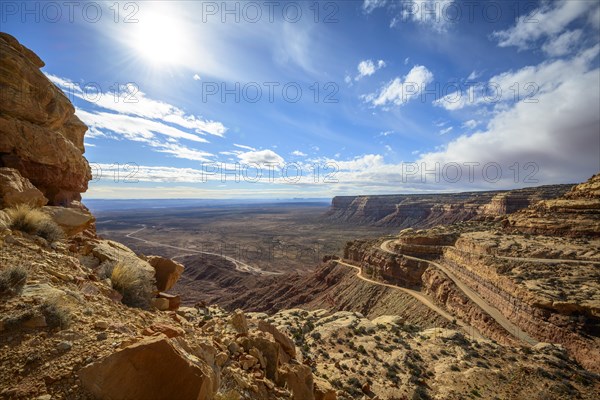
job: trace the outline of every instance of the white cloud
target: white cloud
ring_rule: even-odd
[[[452,131],[453,129],[453,127],[449,127],[444,129],[443,129],[439,131],[440,136],[441,135],[444,135]]]
[[[370,13],[374,10],[381,7],[385,6],[387,2],[387,0],[364,0],[362,7],[365,13],[369,14]]]
[[[540,88],[536,104],[522,101],[500,108],[489,122],[486,129],[469,135],[465,134],[453,140],[440,150],[424,154],[419,161],[431,165],[437,162],[442,164],[449,163],[479,162],[482,166],[487,163],[498,163],[503,167],[502,184],[524,186],[524,177],[533,172],[533,165],[525,169],[526,163],[533,162],[539,169],[534,177],[543,183],[574,182],[585,180],[598,170],[600,139],[600,117],[598,113],[600,106],[600,69],[592,66],[600,47],[596,45],[567,61],[557,60],[499,75],[499,81],[505,81],[500,85],[524,81],[538,82]],[[519,162],[521,175],[514,183],[514,171],[507,168],[515,163]],[[482,181],[481,173],[477,178]]]
[[[590,11],[592,7],[596,8],[597,3],[592,1],[580,1],[563,0],[554,2],[542,2],[541,6],[526,15],[520,16],[514,26],[506,30],[493,32],[492,36],[498,40],[498,46],[503,47],[515,46],[520,50],[526,50],[532,48],[538,40],[548,37],[552,38],[562,33],[570,23],[583,16]]]
[[[463,128],[472,129],[473,129],[479,124],[476,120],[470,119],[472,120],[465,121],[462,125]]]
[[[178,158],[191,160],[196,161],[207,162],[211,160],[212,154],[210,153],[194,149],[188,147],[180,144],[172,143],[154,143],[150,145],[155,147],[157,152],[165,153],[170,154]]]
[[[470,75],[469,75],[467,79],[468,81],[472,81],[476,79],[481,76],[481,74],[474,70],[475,71],[472,71]]]
[[[408,58],[407,56],[404,61],[404,65],[408,65],[408,64],[410,60],[409,56]]]
[[[394,151],[393,150],[391,146],[390,145],[386,145],[384,146],[386,150],[386,151],[390,153]]]
[[[110,92],[104,93],[95,91],[94,87],[82,88],[77,84],[67,79],[58,77],[51,74],[45,74],[49,79],[69,95],[73,95],[91,104],[104,109],[116,112],[122,115],[130,115],[152,120],[158,120],[175,124],[187,129],[191,129],[200,134],[209,134],[222,137],[227,130],[222,123],[204,119],[194,115],[187,114],[181,109],[165,102],[151,99],[134,84],[120,85],[118,92]]]
[[[389,131],[384,131],[380,132],[378,136],[381,136],[386,137],[391,135],[395,133],[393,130],[387,130]]]
[[[308,155],[298,150],[296,150],[291,153],[291,154],[295,156],[300,156],[300,157]]]
[[[558,59],[547,61],[535,66],[527,66],[516,71],[509,71],[492,77],[487,84],[483,85],[470,86],[467,90],[454,92],[443,97],[433,102],[434,105],[439,106],[451,111],[461,109],[468,106],[492,105],[496,111],[500,111],[510,103],[523,101],[533,103],[539,102],[539,95],[553,91],[560,85],[571,79],[571,75],[581,74],[589,70],[589,65],[597,56],[600,52],[600,44],[581,52],[568,60]]]
[[[373,93],[363,97],[365,100],[375,106],[384,106],[390,103],[397,105],[402,105],[417,97],[433,79],[433,75],[425,66],[414,66],[411,70],[405,77],[401,78],[397,77],[381,88],[378,94]]]
[[[582,35],[583,31],[579,29],[578,30],[568,31],[548,41],[542,46],[542,50],[547,54],[554,57],[562,56],[568,54],[573,51],[576,45],[579,41]]]
[[[257,149],[255,148],[250,146],[237,144],[233,144],[233,146],[246,150],[254,151]]]
[[[361,61],[358,65],[357,69],[359,73],[355,78],[356,82],[357,81],[364,77],[373,75],[376,71],[386,66],[386,63],[382,60],[378,60],[376,63],[369,59]]]
[[[429,26],[434,30],[440,33],[445,32],[454,18],[458,19],[455,8],[461,9],[459,7],[453,7],[454,0],[421,0],[403,3],[412,5],[412,7],[405,6],[400,16],[395,18],[394,25],[398,25],[398,19],[400,18],[404,21],[412,21],[420,24]]]
[[[193,77],[193,79],[197,81],[200,80],[201,80],[201,78],[198,74],[194,74]]]
[[[260,151],[251,151],[243,153],[238,154],[238,157],[242,163],[248,164],[252,163],[261,164],[284,164],[284,159],[276,153],[271,150],[262,150]]]
[[[83,122],[96,132],[107,133],[104,131],[110,131],[120,135],[129,140],[138,141],[145,141],[155,138],[157,134],[177,139],[184,139],[196,142],[208,143],[207,140],[197,135],[189,133],[163,123],[134,116],[104,112],[88,112],[78,108],[75,113],[80,117]]]

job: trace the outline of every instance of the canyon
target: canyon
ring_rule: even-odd
[[[335,197],[331,209],[316,215],[314,206],[306,206],[292,218],[280,209],[238,210],[227,227],[227,212],[211,225],[223,238],[230,232],[247,241],[256,215],[269,220],[261,226],[269,243],[305,245],[316,236],[326,250],[287,264],[277,257],[261,264],[198,247],[205,240],[191,215],[201,211],[175,210],[171,216],[174,224],[188,220],[187,230],[176,236],[171,227],[153,221],[134,222],[133,211],[115,212],[98,220],[80,200],[92,177],[82,141],[87,128],[76,116],[70,100],[39,71],[45,63],[10,35],[0,33],[0,258],[0,399],[97,399],[190,400],[271,399],[313,400],[358,399],[535,399],[596,398],[600,388],[600,274],[600,174],[583,183],[493,192],[453,194]],[[274,226],[295,232],[287,236],[269,231]],[[203,209],[207,222],[216,209]],[[146,219],[152,219],[152,212],[141,210]]]

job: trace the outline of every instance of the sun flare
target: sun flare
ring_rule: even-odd
[[[172,16],[168,15],[164,15],[157,11],[155,11],[140,18],[136,26],[135,33],[133,39],[133,46],[142,57],[154,64],[180,64],[185,53],[184,44],[185,34],[181,22]]]

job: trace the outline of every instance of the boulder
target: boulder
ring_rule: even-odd
[[[156,296],[161,299],[166,299],[168,302],[167,310],[174,311],[178,310],[181,303],[181,297],[178,295],[173,295],[161,292]]]
[[[245,316],[242,310],[236,310],[231,316],[229,322],[230,324],[238,334],[247,335],[249,330],[247,321]]]
[[[143,334],[146,336],[151,336],[157,333],[161,333],[165,335],[169,338],[173,338],[184,335],[184,330],[179,327],[175,327],[171,325],[160,323],[156,323],[145,329],[144,328]]]
[[[97,240],[92,243],[91,254],[101,262],[121,263],[136,267],[141,270],[151,279],[154,277],[154,268],[147,262],[138,257],[133,251],[123,244],[109,240]]]
[[[276,342],[280,344],[283,351],[292,358],[296,358],[296,350],[295,345],[292,339],[286,335],[280,332],[276,327],[269,323],[263,320],[258,320],[258,329],[264,332],[270,333],[274,338]]]
[[[161,311],[168,311],[169,309],[169,300],[164,298],[155,298],[153,299],[152,300],[152,306],[158,310]]]
[[[273,339],[272,335],[265,333],[261,333],[260,336],[246,337],[241,340],[241,345],[248,354],[253,347],[257,349],[263,356],[264,361],[266,364],[266,377],[274,382],[278,382],[278,369],[280,362],[279,353],[280,355],[280,345]]]
[[[183,265],[172,260],[157,256],[151,256],[147,258],[148,263],[155,269],[156,284],[159,291],[168,291],[173,287],[180,277],[184,269]]]
[[[292,400],[315,400],[314,389],[314,382],[311,368],[305,365],[293,364],[286,364],[282,369],[283,374],[282,374],[288,389],[292,394]]]
[[[4,208],[14,206],[20,204],[28,204],[35,207],[40,207],[45,205],[49,201],[44,196],[41,191],[31,184],[29,180],[21,176],[18,170],[11,168],[0,168],[0,207]]]
[[[315,400],[337,400],[337,392],[333,386],[327,381],[323,379],[315,377],[314,380],[314,392]]]
[[[86,191],[91,175],[89,164],[83,156],[84,151],[83,138],[87,128],[75,114],[75,108],[61,90],[50,81],[39,69],[45,64],[32,52],[23,46],[11,35],[0,32],[0,165],[16,169],[38,189],[42,192],[52,205],[64,205],[73,200],[80,200],[82,192]]]
[[[169,339],[162,335],[144,339],[83,368],[78,373],[84,388],[97,398],[104,399],[136,400],[141,399],[169,399],[176,398],[182,400],[212,399],[215,395],[212,389],[213,371],[198,360],[192,362],[193,356],[183,354],[182,350],[176,348]]]
[[[53,206],[43,207],[43,211],[47,213],[53,220],[57,224],[62,228],[66,235],[73,236],[91,227],[95,220],[95,218],[92,214],[85,210],[77,208],[69,208]]]

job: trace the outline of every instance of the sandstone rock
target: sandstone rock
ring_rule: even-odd
[[[150,256],[147,260],[150,265],[154,268],[155,272],[156,284],[159,291],[167,291],[172,288],[180,277],[184,269],[183,265],[172,260],[157,256]]]
[[[215,358],[215,362],[218,367],[221,367],[228,361],[229,357],[226,352],[221,352],[217,354]]]
[[[133,251],[123,244],[109,240],[94,240],[90,251],[93,256],[102,262],[119,263],[134,267],[142,272],[150,280],[154,279],[154,268],[147,262],[138,257]]]
[[[327,215],[328,220],[336,222],[345,222],[383,226],[391,226],[401,228],[430,227],[438,225],[445,225],[474,219],[483,215],[503,213],[508,214],[528,206],[539,200],[553,198],[561,195],[570,189],[570,185],[551,185],[534,188],[528,188],[501,192],[495,191],[448,194],[434,194],[367,196],[337,196],[332,199],[331,207]]]
[[[5,33],[0,34],[0,165],[16,169],[45,195],[52,205],[62,205],[81,198],[80,193],[86,191],[88,182],[91,178],[91,172],[87,161],[83,156],[83,137],[87,127],[76,117],[74,108],[69,99],[38,69],[44,64],[31,51],[20,45],[15,38]]]
[[[84,367],[78,372],[84,388],[97,398],[130,400],[145,399],[169,399],[174,398],[186,400],[212,399],[214,395],[212,388],[212,370],[199,362],[193,362],[179,350],[175,348],[171,342],[163,336],[148,338],[116,352],[97,362]]]
[[[100,330],[104,330],[108,329],[109,324],[107,323],[109,322],[103,321],[102,320],[94,323],[94,328]]]
[[[600,174],[596,174],[587,181],[575,186],[561,198],[541,201],[527,208],[509,216],[504,225],[505,230],[509,232],[523,232],[531,234],[578,237],[600,237]]]
[[[236,310],[231,316],[229,322],[238,334],[244,335],[248,335],[248,324],[245,316],[242,310]]]
[[[168,310],[173,311],[177,311],[181,303],[181,297],[178,295],[173,295],[161,292],[156,297],[168,300],[169,304],[168,306]]]
[[[253,347],[252,347],[249,352],[249,353],[257,359],[260,364],[262,369],[265,369],[267,364],[266,365],[266,361],[262,353],[257,348]]]
[[[153,333],[161,333],[170,338],[181,336],[185,333],[183,329],[166,324],[154,324],[149,327],[149,330]]]
[[[291,338],[284,334],[279,331],[276,327],[269,323],[263,320],[259,320],[258,325],[258,329],[264,332],[267,332],[273,335],[274,339],[280,344],[282,349],[292,358],[296,358],[296,350],[295,345]]]
[[[274,340],[272,335],[263,333],[261,336],[249,337],[242,338],[241,344],[246,352],[249,352],[251,348],[255,347],[263,355],[266,365],[266,374],[267,378],[275,382],[278,382],[278,369],[280,362],[280,345]]]
[[[337,400],[337,393],[335,389],[329,382],[321,378],[314,377],[314,392],[315,400]]]
[[[45,205],[48,201],[40,191],[35,187],[31,183],[28,179],[22,177],[18,170],[10,168],[0,168],[0,207],[4,208],[14,206],[20,204],[28,204],[35,207],[40,207]]]
[[[152,301],[152,306],[158,310],[161,311],[165,311],[169,310],[170,303],[168,299],[162,298],[154,298]]]
[[[51,206],[43,207],[43,211],[50,215],[50,216],[65,232],[69,236],[73,236],[91,227],[91,226],[95,221],[95,217],[90,213],[84,210],[75,208],[70,208]]]
[[[251,355],[246,355],[241,361],[240,359],[240,364],[243,370],[248,370],[252,368],[253,366],[257,364],[258,360],[257,358]]]
[[[58,344],[56,348],[60,351],[63,352],[70,351],[73,346],[72,342],[68,341],[64,341],[59,343]]]
[[[286,364],[283,368],[284,373],[283,373],[286,384],[292,395],[292,399],[297,400],[315,400],[314,389],[314,384],[312,370],[307,365],[300,365]]]

